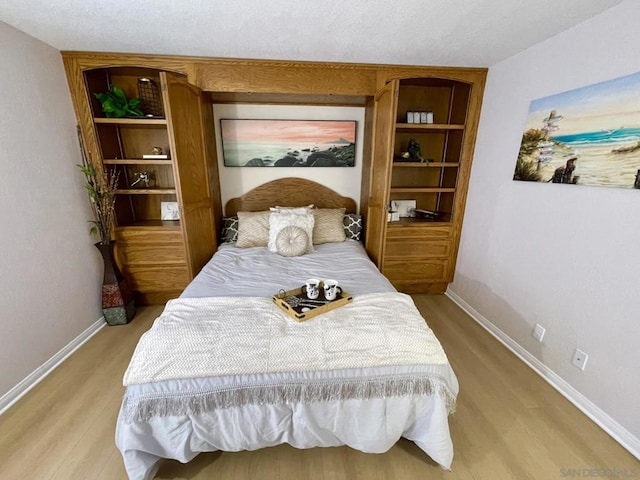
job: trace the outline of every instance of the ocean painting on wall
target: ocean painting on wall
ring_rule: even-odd
[[[640,72],[630,75],[535,100],[531,102],[514,173],[513,180],[640,189]]]
[[[223,147],[224,165],[228,167],[353,167],[355,162],[356,121],[308,120],[260,120],[238,119],[221,119],[221,134]]]

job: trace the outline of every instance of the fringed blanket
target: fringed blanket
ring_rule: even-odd
[[[225,380],[201,389],[167,395],[125,395],[125,409],[128,421],[143,421],[153,416],[187,414],[250,404],[270,404],[411,395],[444,395],[450,410],[454,407],[456,389],[443,380],[447,376],[436,374],[450,368],[442,347],[419,313],[409,296],[394,292],[355,296],[352,303],[301,323],[294,321],[267,298],[238,297],[187,298],[170,301],[151,329],[142,336],[124,378],[124,386],[131,386],[184,379],[241,377],[243,381],[234,385]],[[350,377],[330,372],[350,370],[364,372],[372,371],[376,374]],[[380,375],[384,369],[398,373]]]

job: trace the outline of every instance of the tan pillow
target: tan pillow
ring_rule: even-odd
[[[245,248],[267,246],[269,241],[269,221],[270,211],[262,212],[238,212],[238,234],[236,243],[236,247]]]
[[[344,218],[345,208],[339,209],[317,209],[311,210],[315,219],[313,231],[313,244],[316,245],[327,243],[340,242],[344,242],[346,238],[345,236],[343,220]]]

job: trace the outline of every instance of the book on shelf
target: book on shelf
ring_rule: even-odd
[[[169,159],[169,156],[166,154],[145,154],[141,157],[144,159]]]

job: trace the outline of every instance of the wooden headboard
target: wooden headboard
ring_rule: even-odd
[[[313,204],[316,208],[345,208],[347,213],[356,213],[356,202],[351,198],[342,196],[331,189],[318,183],[300,178],[288,177],[269,182],[259,186],[239,197],[230,199],[225,205],[225,217],[234,216],[239,211],[264,211],[275,205],[297,207]]]

